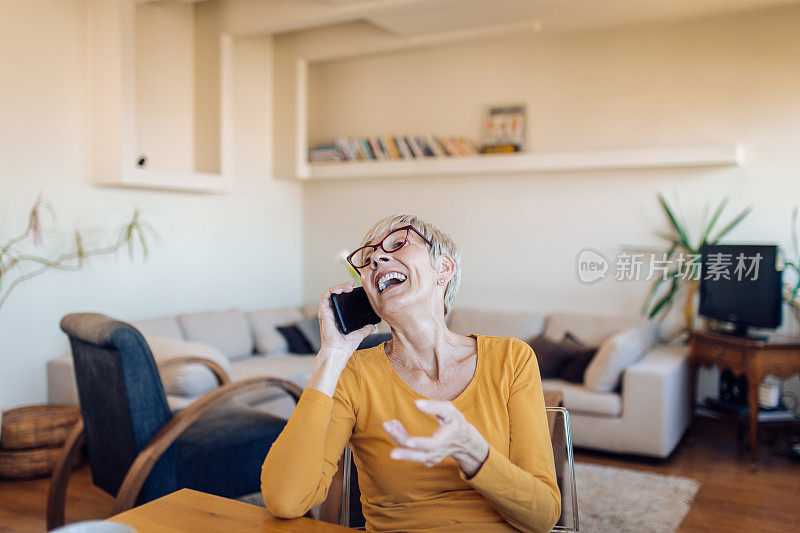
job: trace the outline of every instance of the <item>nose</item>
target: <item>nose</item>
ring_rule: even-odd
[[[370,265],[373,270],[377,270],[382,262],[383,263],[390,261],[390,255],[379,248],[371,255],[370,260]]]

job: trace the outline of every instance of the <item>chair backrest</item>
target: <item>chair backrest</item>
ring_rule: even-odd
[[[561,516],[552,531],[569,532],[579,532],[579,527],[577,496],[574,473],[573,449],[572,445],[568,411],[562,407],[546,407],[555,464],[557,481],[561,494]]]
[[[546,407],[555,464],[557,481],[561,494],[561,515],[553,530],[559,532],[579,532],[577,496],[574,473],[573,451],[568,411],[562,407]],[[340,525],[357,529],[364,529],[365,523],[360,503],[360,491],[358,486],[357,473],[350,448],[346,446],[338,468],[343,471],[334,476],[333,483],[341,483],[341,493],[332,489],[330,494],[340,500],[336,502],[325,502],[325,515],[319,518],[336,523]]]
[[[116,494],[125,475],[138,454],[171,416],[158,370],[149,347],[141,333],[131,325],[100,314],[92,313],[69,314],[61,320],[61,327],[70,339],[77,387],[83,419],[89,460],[94,483],[112,495]],[[168,450],[153,470],[141,491],[138,501],[146,501],[175,490],[174,450]]]

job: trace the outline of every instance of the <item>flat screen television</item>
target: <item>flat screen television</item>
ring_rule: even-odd
[[[777,268],[778,245],[746,245],[728,244],[726,245],[706,245],[701,248],[700,299],[699,313],[708,318],[731,323],[734,329],[726,333],[747,336],[747,327],[776,328],[782,323],[782,271]]]

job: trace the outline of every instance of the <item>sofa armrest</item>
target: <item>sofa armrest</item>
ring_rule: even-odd
[[[651,428],[661,435],[660,449],[666,453],[672,450],[682,436],[688,425],[690,416],[689,405],[689,388],[688,347],[660,344],[655,346],[638,362],[627,369],[623,375],[622,391],[623,401],[623,417],[629,419],[629,423]]]
[[[64,356],[47,361],[48,401],[51,404],[59,404],[78,405],[79,401],[74,371],[73,361],[71,356]]]

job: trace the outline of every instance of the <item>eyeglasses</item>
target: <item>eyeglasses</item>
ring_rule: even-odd
[[[385,253],[394,253],[403,247],[408,241],[410,231],[413,231],[423,239],[427,244],[432,246],[432,243],[411,225],[407,225],[395,230],[390,233],[376,245],[370,244],[359,248],[352,253],[347,257],[347,261],[357,270],[369,265],[371,253],[375,251],[380,247]]]

